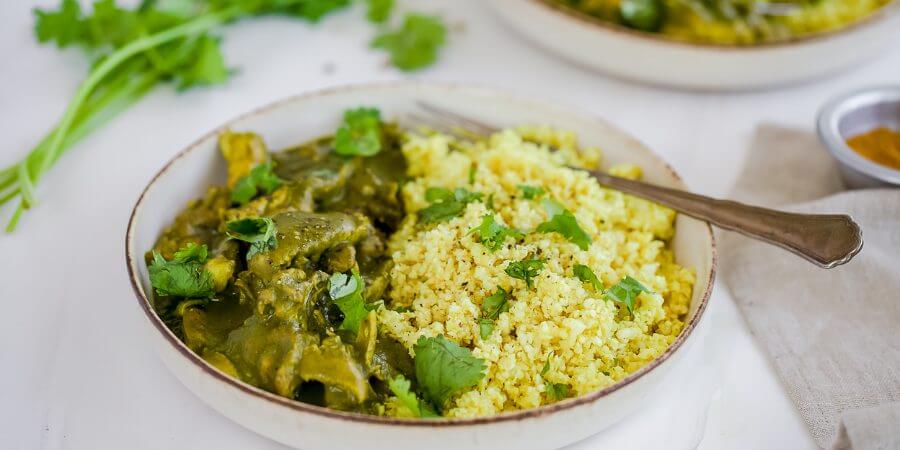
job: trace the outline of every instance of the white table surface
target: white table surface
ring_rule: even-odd
[[[14,449],[194,449],[281,448],[276,444],[230,422],[199,401],[168,373],[141,335],[141,319],[124,270],[124,231],[129,212],[141,189],[162,164],[196,137],[239,113],[288,95],[341,84],[408,78],[479,83],[580,107],[612,120],[668,159],[698,193],[725,195],[736,176],[755,125],[765,120],[812,130],[814,112],[828,97],[860,86],[899,81],[900,51],[895,50],[866,66],[827,80],[770,91],[734,94],[689,93],[637,85],[611,79],[567,64],[529,46],[502,26],[478,0],[419,0],[415,9],[441,13],[453,26],[450,43],[435,67],[408,77],[386,66],[384,55],[366,49],[374,30],[361,21],[361,9],[331,17],[316,27],[281,19],[265,19],[233,25],[224,36],[227,59],[242,71],[226,86],[177,94],[169,87],[161,88],[66,155],[38,189],[39,205],[25,216],[14,236],[0,236],[0,293],[4,318],[0,333],[0,447]],[[702,340],[672,378],[670,392],[620,424],[575,446],[580,449],[676,448],[735,449],[815,447],[805,427],[721,282],[714,293]],[[49,46],[37,46],[31,33],[31,1],[0,1],[0,120],[3,140],[0,163],[11,163],[23,155],[58,117],[86,72],[86,60],[75,50],[61,53]]]

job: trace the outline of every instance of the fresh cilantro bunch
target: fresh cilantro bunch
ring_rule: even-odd
[[[204,266],[208,257],[208,251],[206,245],[198,245],[191,243],[175,252],[172,259],[168,261],[157,252],[153,252],[152,260],[148,268],[151,284],[159,295],[189,298],[208,298],[214,294],[214,285],[213,276]]]
[[[57,10],[36,9],[34,32],[38,42],[55,44],[58,48],[81,47],[92,60],[90,72],[75,94],[58,123],[46,135],[21,161],[0,171],[0,205],[19,200],[6,229],[9,233],[15,229],[24,211],[36,205],[36,186],[66,150],[138,101],[159,84],[171,83],[179,90],[222,84],[232,75],[220,48],[220,38],[214,34],[222,26],[242,19],[266,15],[278,15],[314,22],[351,4],[351,0],[144,0],[132,9],[119,6],[114,0],[95,0],[90,12],[83,10],[78,0],[62,0]],[[410,14],[400,29],[382,33],[373,43],[374,47],[387,50],[394,65],[403,70],[415,70],[431,64],[445,40],[444,26],[437,18]],[[369,20],[375,23],[385,22],[390,18],[394,0],[367,0]],[[239,200],[245,199],[246,188]]]
[[[389,52],[392,64],[402,70],[410,71],[429,66],[436,61],[439,49],[444,45],[446,37],[446,28],[440,19],[436,17],[418,14],[407,14],[401,28],[383,33],[372,42],[372,47],[383,49]]]

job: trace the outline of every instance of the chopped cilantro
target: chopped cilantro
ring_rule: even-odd
[[[538,225],[537,232],[556,232],[560,234],[583,250],[587,250],[591,242],[589,235],[579,226],[574,215],[568,210],[558,203],[549,199],[544,199],[542,202],[550,219]]]
[[[471,351],[456,344],[440,335],[436,337],[420,336],[414,347],[414,360],[417,379],[426,398],[432,402],[441,411],[450,398],[464,389],[476,386],[483,377],[486,367],[483,360],[472,355]]]
[[[494,194],[492,193],[488,196],[486,204],[487,209],[491,210],[495,210],[494,205]]]
[[[509,310],[509,306],[507,298],[507,293],[503,288],[499,288],[496,292],[483,300],[482,307],[482,318],[478,319],[479,333],[482,339],[487,339],[492,334],[494,327],[494,321],[498,318],[500,313],[505,312]]]
[[[590,283],[594,290],[598,292],[603,292],[603,285],[602,283],[591,269],[587,265],[576,264],[573,269],[574,275],[581,281],[586,283]]]
[[[482,307],[482,313],[485,318],[494,319],[498,318],[499,314],[503,312],[507,312],[509,309],[509,304],[507,298],[507,293],[503,288],[499,288],[496,292],[483,300]]]
[[[399,375],[388,382],[388,387],[404,406],[410,410],[415,417],[425,418],[434,417],[439,417],[430,404],[418,398],[415,393],[410,390],[411,384],[403,375]]]
[[[344,315],[344,318],[338,330],[345,330],[354,333],[358,332],[362,322],[371,310],[363,298],[364,282],[355,270],[349,275],[342,273],[336,273],[331,275],[329,282],[329,294],[331,298]]]
[[[550,401],[554,402],[562,400],[569,397],[570,386],[566,384],[556,383],[546,383],[546,392],[548,397]]]
[[[230,221],[226,223],[226,234],[232,239],[249,243],[250,247],[247,253],[248,260],[255,254],[273,249],[277,246],[275,223],[271,218],[266,217],[258,218],[248,218]]]
[[[233,203],[240,205],[245,204],[260,194],[266,195],[270,194],[284,182],[273,172],[273,163],[270,161],[258,165],[251,169],[248,174],[236,182],[231,192],[231,199]]]
[[[391,63],[396,67],[405,71],[413,71],[429,66],[436,60],[439,49],[444,45],[446,36],[446,28],[440,18],[415,13],[406,15],[402,26],[396,30],[386,32],[376,37],[372,43],[373,47],[386,50],[390,55]]]
[[[520,261],[509,262],[505,271],[509,275],[514,278],[524,280],[529,288],[533,287],[533,278],[535,278],[543,268],[545,261],[544,259],[535,259],[527,258]]]
[[[634,303],[636,299],[641,292],[649,293],[652,292],[635,279],[627,275],[616,284],[605,291],[605,297],[615,302],[622,303],[626,306],[629,312],[633,313]]]
[[[427,223],[432,223],[445,221],[458,216],[465,210],[467,204],[482,199],[482,193],[471,192],[463,188],[457,188],[453,190],[442,188],[427,188],[425,196],[426,200],[431,203],[428,207],[424,208],[418,212],[419,219]]]
[[[476,233],[478,236],[478,241],[492,251],[495,251],[503,245],[507,237],[515,239],[520,239],[524,237],[524,234],[516,230],[511,229],[496,222],[493,214],[487,214],[483,217],[480,225],[471,229],[468,234]]]
[[[154,251],[152,261],[148,268],[151,284],[159,295],[192,298],[204,298],[211,297],[214,293],[214,283],[212,275],[204,266],[208,256],[208,251],[206,245],[198,245],[190,243],[175,253],[170,261],[165,260],[160,254]]]
[[[468,174],[468,181],[469,185],[473,185],[475,181],[475,178],[477,170],[477,165],[473,162],[470,166]]]
[[[528,200],[536,199],[545,194],[545,190],[539,186],[533,186],[521,184],[517,186],[522,192],[524,198]]]
[[[372,156],[380,152],[382,148],[382,136],[380,110],[373,108],[358,108],[344,111],[343,122],[335,134],[334,143],[334,152],[346,156]]]
[[[551,366],[550,367],[550,362],[549,358],[548,358],[541,370],[540,374],[542,377],[546,375],[549,371]]]
[[[367,16],[368,20],[374,23],[384,23],[390,16],[394,6],[394,0],[367,0]]]
[[[492,334],[495,327],[493,319],[484,318],[480,318],[478,321],[479,330],[479,334],[482,340],[488,339]]]

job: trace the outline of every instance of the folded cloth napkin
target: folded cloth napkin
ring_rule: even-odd
[[[820,269],[788,252],[735,234],[721,236],[721,274],[756,339],[768,354],[787,391],[807,424],[816,443],[823,448],[900,449],[900,189],[845,191],[835,163],[811,133],[762,124],[758,129],[745,166],[731,196],[736,200],[804,213],[848,213],[862,226],[864,250],[849,264],[830,270]]]

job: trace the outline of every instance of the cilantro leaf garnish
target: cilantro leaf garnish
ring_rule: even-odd
[[[422,418],[439,417],[431,405],[427,402],[418,398],[416,394],[410,390],[411,382],[401,375],[397,376],[388,382],[388,387],[399,400],[412,412],[414,416]]]
[[[428,207],[424,208],[418,212],[419,218],[426,223],[434,223],[448,220],[461,214],[465,209],[467,204],[481,199],[483,195],[477,192],[471,192],[463,188],[458,188],[451,190],[444,188],[435,188],[433,187],[426,190],[425,199],[431,203]]]
[[[174,254],[172,259],[168,261],[157,252],[153,252],[152,262],[148,267],[151,284],[159,295],[192,298],[208,298],[214,294],[214,283],[212,275],[204,266],[208,256],[208,251],[206,245],[197,245],[193,243],[189,243]]]
[[[247,255],[248,260],[257,253],[264,252],[275,248],[277,244],[275,223],[271,218],[265,217],[260,218],[248,218],[230,221],[226,223],[226,233],[229,238],[249,243],[250,245]]]
[[[598,292],[603,292],[603,285],[594,272],[587,265],[576,264],[573,268],[573,272],[576,277],[581,281],[586,283],[590,283],[594,290]]]
[[[505,271],[509,275],[514,278],[524,280],[528,288],[533,288],[533,278],[535,278],[543,268],[546,259],[535,259],[527,258],[520,261],[509,262]]]
[[[589,235],[579,226],[574,215],[568,210],[558,203],[549,199],[544,199],[542,202],[550,218],[549,220],[538,225],[536,231],[541,232],[556,232],[560,234],[583,250],[587,250],[591,242]]]
[[[436,60],[439,49],[445,44],[446,28],[440,18],[436,17],[418,14],[407,14],[401,27],[396,30],[386,32],[376,37],[372,42],[372,47],[386,50],[390,55],[391,63],[396,67],[405,71],[414,71],[430,65]]]
[[[523,198],[530,200],[538,198],[545,194],[545,190],[539,186],[533,186],[520,184],[516,187],[522,191]]]
[[[492,334],[495,327],[494,320],[486,318],[479,318],[478,321],[479,330],[479,334],[482,340],[488,339]]]
[[[477,165],[473,162],[470,166],[468,174],[468,183],[469,185],[473,185],[475,181],[475,177],[477,172]]]
[[[236,182],[231,192],[231,199],[233,203],[240,205],[245,204],[259,195],[266,195],[270,194],[284,182],[274,173],[272,161],[256,165],[247,175]]]
[[[432,402],[441,411],[450,398],[464,389],[476,386],[483,377],[486,367],[482,359],[474,357],[469,349],[461,347],[440,335],[436,337],[420,336],[414,347],[414,360],[417,380],[426,398]]]
[[[380,152],[382,148],[381,140],[382,136],[380,112],[377,108],[361,108],[346,110],[343,117],[343,122],[336,132],[334,140],[334,149],[335,153],[346,156],[372,156]]]
[[[494,321],[499,317],[500,313],[509,311],[509,304],[507,298],[507,293],[503,288],[499,288],[496,292],[483,300],[482,307],[482,318],[478,319],[479,333],[482,339],[488,339],[493,332],[494,326]]]
[[[634,303],[636,299],[641,292],[650,293],[651,291],[635,279],[627,275],[618,282],[604,292],[605,297],[615,302],[623,303],[627,308],[630,313],[633,313]]]
[[[506,238],[510,237],[514,239],[520,239],[524,237],[524,234],[520,232],[501,225],[495,221],[494,215],[490,214],[485,214],[480,225],[471,229],[468,234],[477,234],[479,242],[492,251],[499,249],[504,243]]]
[[[549,400],[553,402],[559,401],[569,397],[570,386],[566,384],[556,383],[546,383],[546,392]]]
[[[357,333],[362,322],[371,310],[365,302],[362,295],[364,288],[364,283],[359,274],[355,270],[349,275],[342,273],[336,273],[331,275],[329,282],[329,294],[331,298],[343,314],[344,318],[338,329]]]
[[[367,0],[367,16],[368,20],[374,23],[384,23],[390,16],[394,6],[394,0]]]

